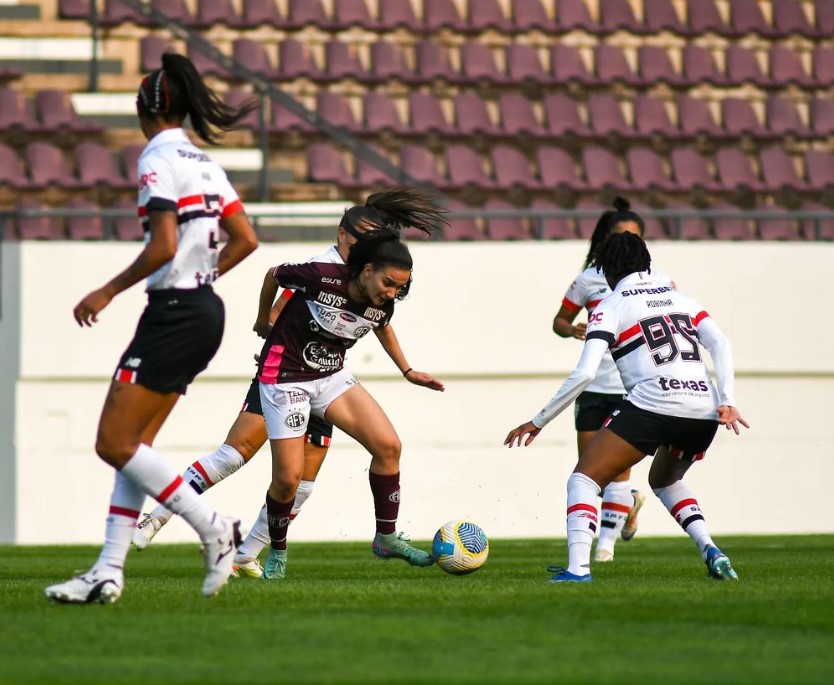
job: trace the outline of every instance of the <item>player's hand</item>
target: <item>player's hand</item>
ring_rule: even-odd
[[[750,428],[749,424],[742,418],[736,407],[726,405],[722,405],[718,407],[719,423],[726,426],[727,430],[732,429],[737,435],[740,433],[738,424],[740,424],[746,428]]]
[[[586,334],[586,323],[579,323],[574,325],[573,330],[573,337],[579,340],[585,340]]]
[[[75,319],[79,326],[90,326],[97,321],[97,314],[107,306],[113,298],[103,287],[90,293],[75,306],[73,313]]]
[[[522,446],[522,439],[525,447],[530,445],[540,433],[542,429],[535,426],[531,420],[514,429],[508,434],[504,442],[505,445],[511,448],[515,445]]]
[[[427,373],[419,371],[411,370],[404,376],[408,381],[413,384],[434,390],[443,392],[445,388],[444,384]]]
[[[268,319],[264,319],[258,318],[253,326],[253,330],[259,337],[263,338],[267,338],[271,329],[271,326]]]
[[[260,356],[258,353],[254,353],[253,356],[256,365],[259,364],[260,360]]]

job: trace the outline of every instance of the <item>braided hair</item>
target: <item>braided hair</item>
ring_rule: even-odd
[[[603,271],[609,284],[614,284],[632,273],[643,272],[651,273],[651,257],[645,243],[641,237],[629,232],[612,233],[598,249],[595,259],[597,271]]]
[[[358,278],[367,264],[374,264],[377,268],[383,265],[390,265],[411,271],[413,267],[413,260],[407,245],[400,240],[399,232],[395,228],[385,227],[362,235],[361,239],[351,245],[347,261],[349,279],[354,280]],[[396,300],[403,300],[409,292],[412,280],[410,276],[408,282],[399,289]]]
[[[373,194],[368,197],[364,206],[355,206],[346,210],[339,225],[346,231],[358,239],[360,233],[357,229],[358,224],[362,223],[366,231],[385,229],[399,234],[402,228],[412,227],[430,235],[449,222],[445,217],[446,210],[440,207],[436,195],[430,192],[406,186],[396,186],[386,190]]]
[[[631,209],[630,202],[624,198],[619,196],[614,199],[613,205],[614,209],[606,211],[600,216],[590,240],[589,250],[582,268],[586,269],[597,264],[596,252],[614,230],[619,223],[634,222],[639,227],[641,238],[645,232],[645,225],[642,217]]]
[[[137,111],[140,117],[161,117],[167,121],[182,120],[190,116],[192,126],[197,135],[206,143],[215,144],[220,138],[219,132],[229,131],[258,106],[257,99],[251,98],[237,108],[225,104],[215,92],[207,86],[191,61],[185,56],[171,52],[162,54],[162,67],[152,72],[142,80],[137,96]]]

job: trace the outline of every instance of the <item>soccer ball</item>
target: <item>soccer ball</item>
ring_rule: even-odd
[[[434,536],[432,547],[432,555],[440,568],[450,574],[459,575],[471,573],[479,569],[486,562],[489,551],[489,543],[484,531],[477,525],[469,521],[453,520],[443,525]]]

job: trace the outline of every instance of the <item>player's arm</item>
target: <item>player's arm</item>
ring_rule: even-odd
[[[374,333],[385,351],[406,379],[413,384],[439,391],[445,391],[444,384],[427,373],[412,369],[406,359],[391,324],[374,328]]]
[[[258,240],[255,232],[239,201],[234,204],[226,207],[219,223],[221,227],[230,237],[218,254],[217,268],[219,277],[237,265],[258,247]]]
[[[572,306],[568,306],[563,302],[553,321],[553,331],[559,336],[563,338],[575,338],[584,341],[586,329],[586,324],[581,322],[575,325],[573,323],[582,308]]]
[[[278,291],[278,283],[274,275],[275,269],[273,268],[268,270],[264,278],[259,298],[258,312],[253,329],[257,335],[263,338],[267,337],[271,328],[270,319],[270,313]]]
[[[701,312],[695,317],[697,334],[700,342],[708,351],[713,361],[719,398],[719,422],[739,435],[738,423],[749,429],[749,424],[742,418],[735,404],[734,389],[734,368],[731,345],[728,338],[710,316],[705,312]]]
[[[280,315],[293,293],[293,291],[289,289],[284,289],[278,296],[274,302],[271,309],[269,319],[271,327]]]

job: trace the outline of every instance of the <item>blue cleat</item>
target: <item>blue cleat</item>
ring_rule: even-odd
[[[716,547],[710,547],[707,551],[705,563],[710,577],[717,580],[739,580],[738,575],[731,565],[729,558],[725,555]]]
[[[592,578],[591,574],[577,575],[567,571],[564,567],[554,566],[547,567],[547,571],[555,574],[546,582],[551,583],[558,583],[569,582],[578,583],[591,582]]]

